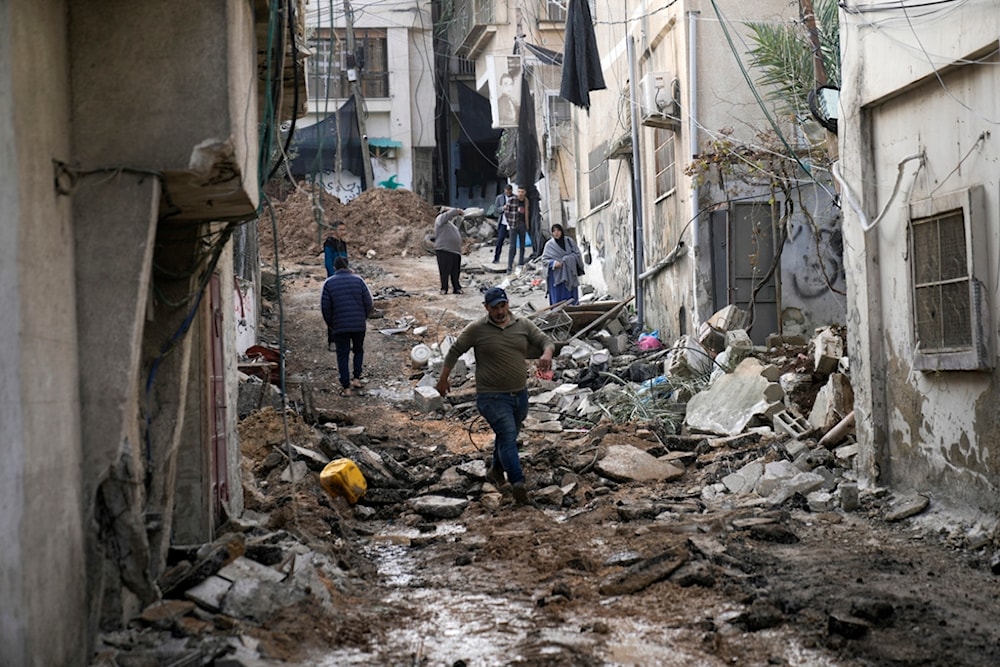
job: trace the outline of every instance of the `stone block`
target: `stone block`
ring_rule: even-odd
[[[844,355],[844,340],[829,328],[825,328],[820,330],[813,340],[814,350],[814,368],[817,373],[825,374],[834,372],[838,367],[840,360]]]
[[[784,447],[786,454],[789,459],[794,460],[798,455],[809,449],[809,444],[796,439],[792,439],[784,443]]]
[[[629,445],[613,445],[608,447],[606,455],[596,463],[595,470],[601,475],[615,481],[622,482],[636,481],[640,482],[651,481],[669,481],[681,477],[685,471],[679,467],[658,459],[636,447]]]
[[[830,511],[836,507],[836,500],[833,494],[825,491],[815,491],[807,495],[806,499],[811,511],[816,512],[825,512]]]
[[[777,489],[768,496],[768,502],[775,506],[779,505],[785,501],[796,493],[806,496],[814,491],[818,490],[822,485],[824,480],[820,475],[809,472],[800,472],[790,479],[784,480]]]
[[[629,337],[622,333],[622,334],[608,336],[603,342],[610,354],[618,356],[627,352],[629,348]]]
[[[859,508],[860,504],[859,497],[858,484],[851,482],[844,482],[839,485],[838,489],[840,496],[841,507],[846,511],[853,511]]]
[[[443,399],[440,394],[434,387],[422,386],[414,387],[413,398],[419,412],[444,411],[444,406]]]
[[[708,318],[707,323],[714,328],[726,332],[738,329],[745,329],[747,323],[749,319],[749,313],[735,305],[730,304],[721,309]]]
[[[763,472],[765,466],[760,462],[754,461],[747,464],[737,471],[723,478],[722,482],[731,493],[738,494],[748,493],[753,491]]]
[[[792,478],[802,472],[789,461],[783,459],[778,461],[770,462],[766,464],[762,475],[756,486],[756,492],[761,496],[769,496],[784,482]]]

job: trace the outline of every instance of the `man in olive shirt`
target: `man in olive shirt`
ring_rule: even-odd
[[[486,316],[468,325],[453,344],[446,355],[436,389],[444,397],[450,388],[449,376],[459,357],[470,349],[474,349],[476,364],[475,376],[477,408],[495,433],[492,462],[486,478],[499,487],[503,483],[505,471],[512,488],[515,501],[522,505],[528,502],[517,446],[519,431],[528,411],[527,379],[527,358],[541,351],[537,364],[540,371],[550,370],[554,349],[554,343],[530,320],[514,317],[510,311],[506,292],[497,286],[485,292]]]

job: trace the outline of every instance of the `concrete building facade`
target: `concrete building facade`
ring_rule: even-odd
[[[223,519],[242,512],[236,420],[236,343],[233,240],[257,217],[260,126],[296,112],[284,102],[287,42],[258,42],[258,36],[293,19],[297,3],[198,2],[140,3],[81,0],[0,1],[0,238],[0,301],[2,334],[0,424],[7,437],[0,455],[0,663],[14,665],[86,665],[98,630],[119,627],[156,597],[171,541],[209,542]],[[260,86],[271,93],[258,99],[258,71],[275,73]]]
[[[592,92],[590,113],[575,110],[577,179],[578,238],[593,258],[586,279],[621,299],[635,294],[637,314],[644,329],[657,329],[666,341],[694,331],[716,311],[731,303],[753,312],[752,338],[760,344],[771,333],[810,335],[816,327],[843,322],[845,315],[843,268],[840,261],[839,211],[834,205],[830,174],[810,168],[789,156],[813,151],[796,119],[784,116],[768,98],[749,62],[749,21],[789,26],[798,19],[798,8],[782,0],[748,3],[691,1],[671,3],[636,1],[612,9],[596,3],[595,30],[608,90]]]
[[[416,2],[407,7],[375,0],[356,0],[346,3],[313,3],[307,8],[306,18],[310,56],[308,60],[308,115],[298,121],[297,127],[303,129],[330,117],[347,102],[353,93],[352,78],[358,81],[361,102],[359,108],[365,122],[374,187],[401,187],[411,190],[429,201],[433,198],[434,111],[435,107],[432,2]],[[362,175],[345,168],[338,172],[332,169],[315,174],[326,190],[346,202],[362,192]],[[349,53],[348,32],[353,32],[355,54]]]
[[[841,159],[836,166],[845,203],[844,242],[847,271],[849,348],[863,470],[869,482],[933,493],[935,501],[996,516],[1000,508],[1000,470],[996,465],[1000,444],[998,343],[1000,242],[1000,169],[995,128],[1000,115],[998,42],[1000,14],[991,0],[973,0],[919,9],[895,6],[841,8],[843,85],[840,100]]]
[[[645,330],[658,330],[665,341],[696,330],[713,312],[733,303],[753,312],[752,337],[760,344],[772,333],[810,335],[816,327],[844,322],[846,311],[840,216],[829,171],[783,155],[805,155],[824,148],[810,143],[797,118],[783,116],[756,85],[748,51],[749,21],[791,26],[800,17],[795,3],[778,0],[751,3],[631,0],[613,3],[589,2],[606,89],[590,92],[590,109],[577,109],[559,98],[560,70],[542,62],[532,45],[561,53],[565,36],[567,3],[527,0],[510,1],[456,0],[450,35],[456,54],[475,63],[475,89],[485,96],[489,94],[489,58],[510,54],[516,45],[532,72],[542,164],[542,229],[560,221],[580,242],[588,264],[585,282],[618,300],[636,296],[636,317]]]

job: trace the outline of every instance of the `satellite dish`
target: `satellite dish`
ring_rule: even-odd
[[[824,85],[810,91],[808,98],[808,105],[813,116],[825,129],[834,134],[838,133],[839,101],[840,87]]]

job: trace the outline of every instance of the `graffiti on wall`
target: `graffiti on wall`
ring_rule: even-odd
[[[843,261],[843,236],[836,219],[821,224],[817,221],[815,226],[801,220],[791,223],[789,235],[786,245],[785,254],[795,258],[796,265],[791,272],[791,286],[797,297],[805,301],[819,299],[833,293],[842,295],[846,289],[846,273]]]
[[[330,170],[323,171],[322,184],[327,193],[338,198],[345,204],[359,196],[363,191],[360,177],[356,176],[349,172],[345,171],[338,174]]]
[[[612,292],[629,295],[632,291],[634,264],[633,255],[632,230],[627,206],[621,202],[616,202],[599,213],[594,232],[594,248],[598,258],[602,261],[605,281]]]

